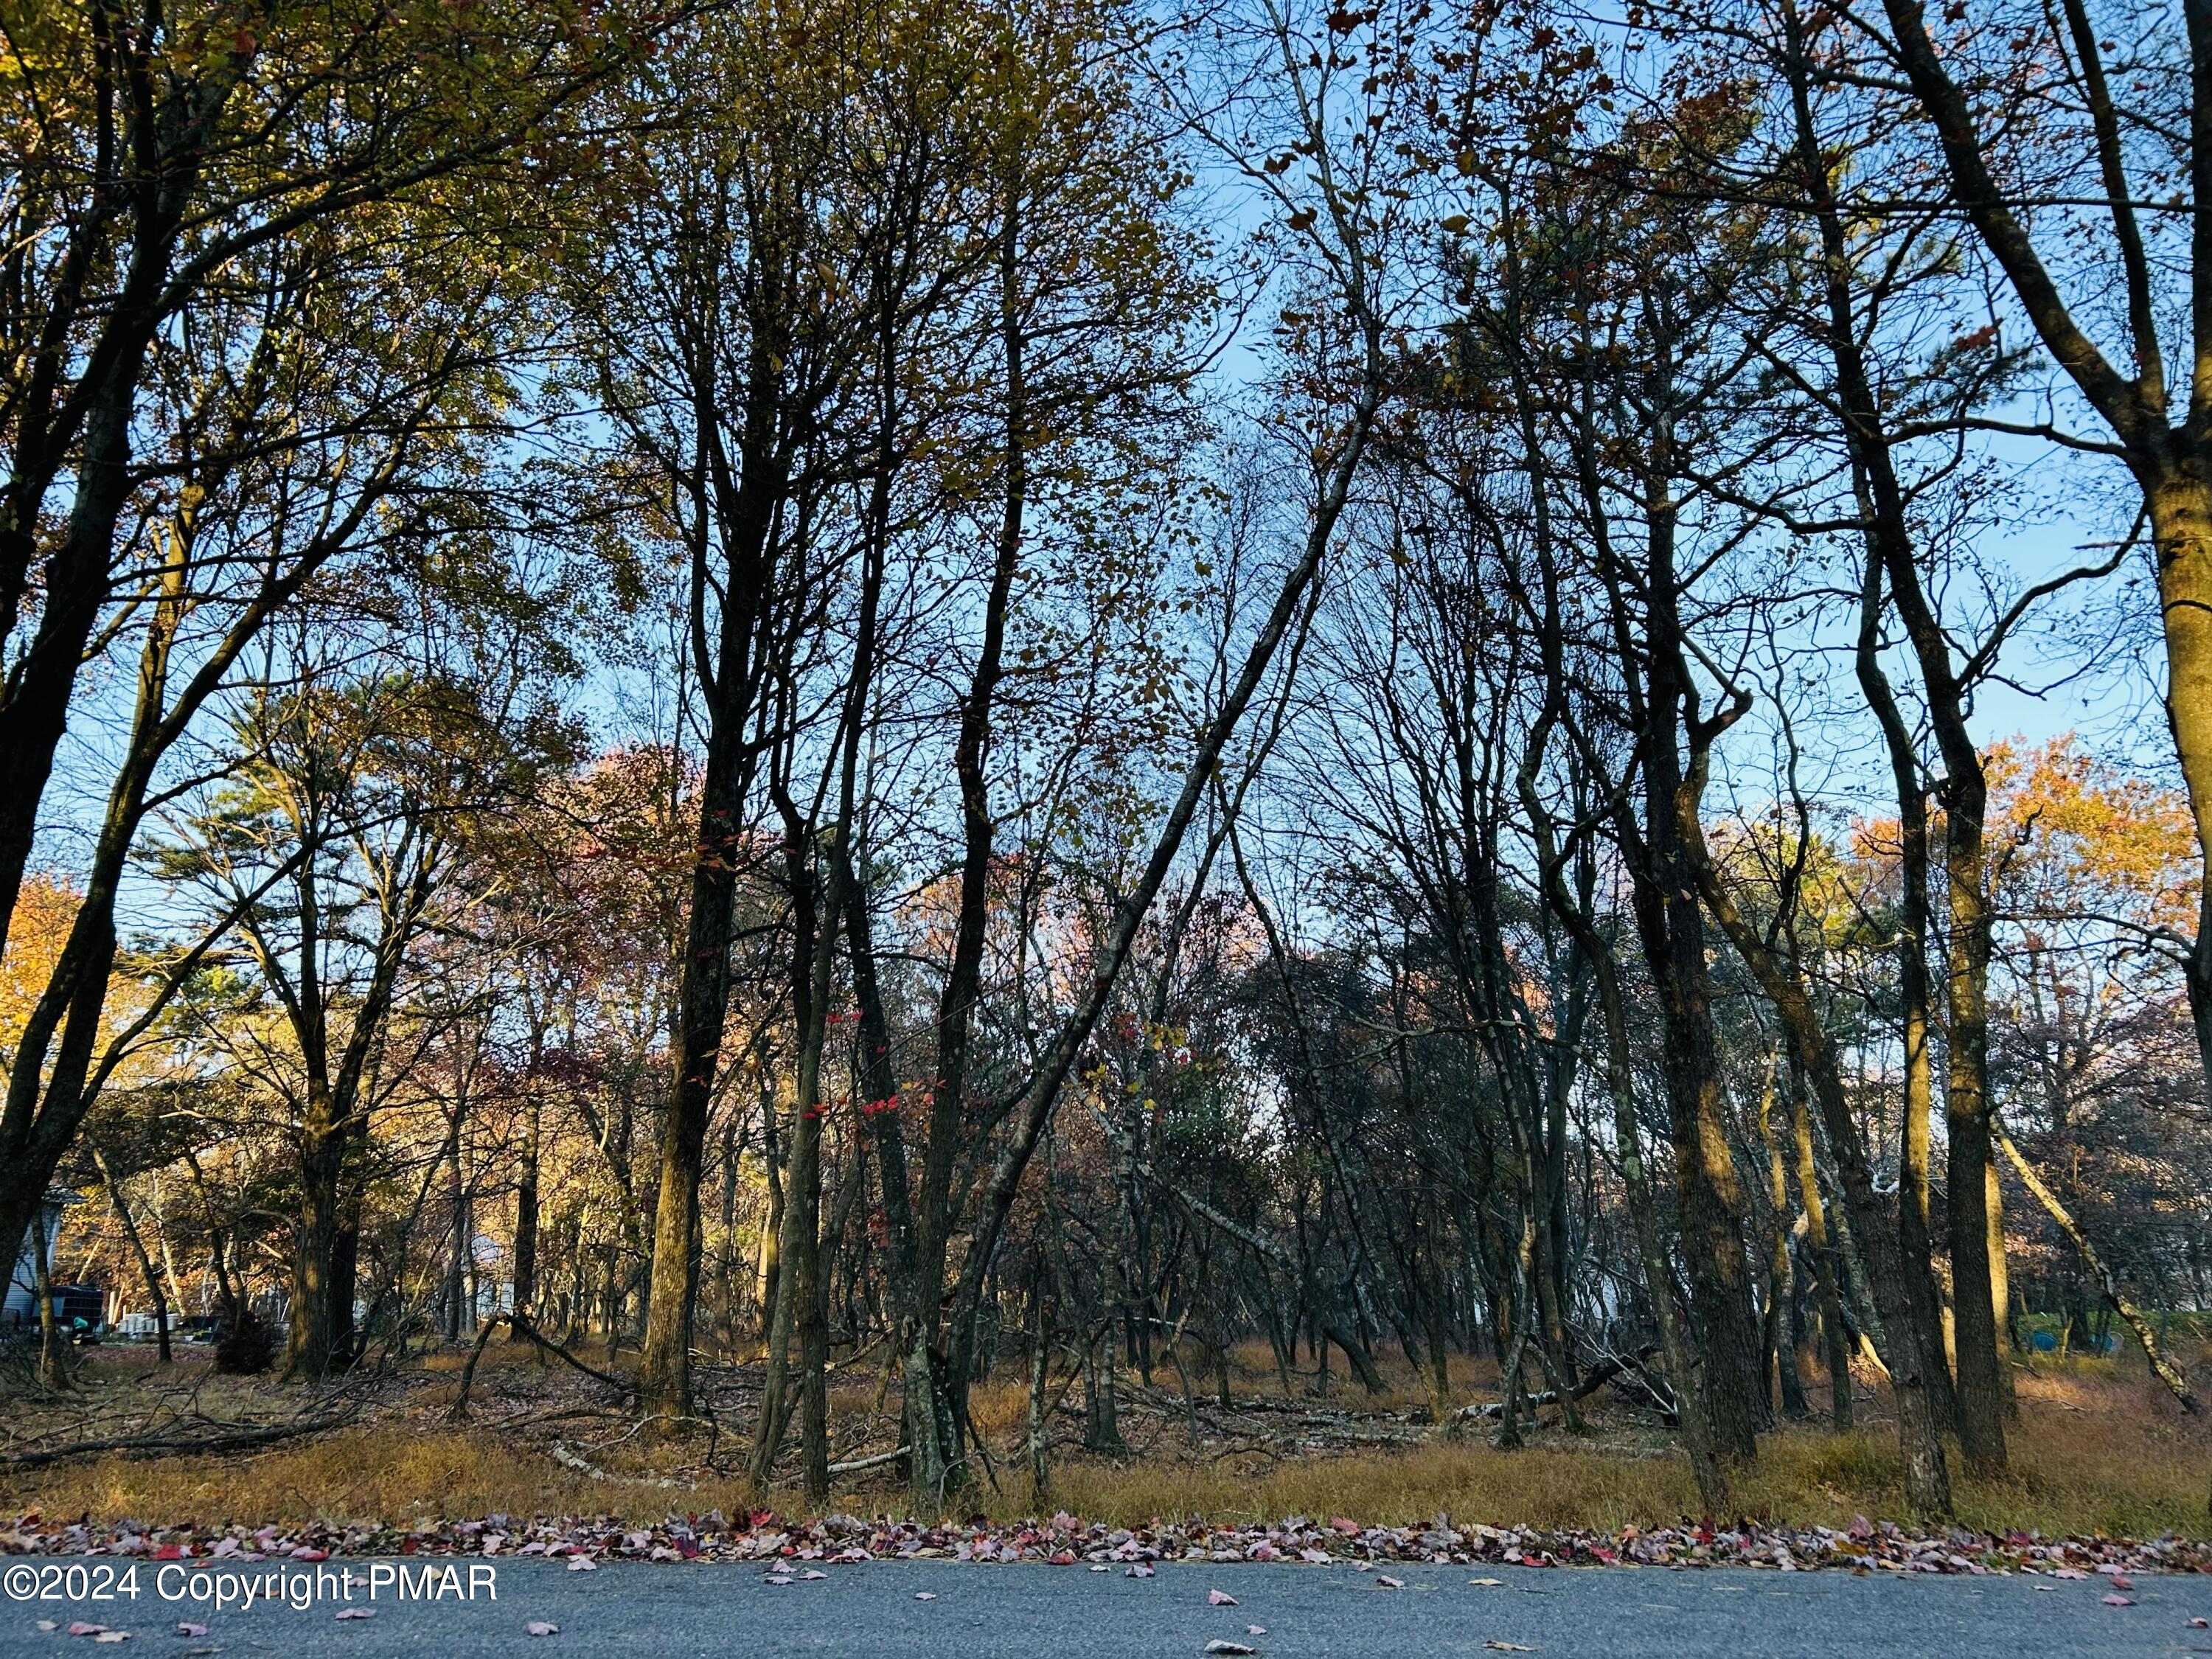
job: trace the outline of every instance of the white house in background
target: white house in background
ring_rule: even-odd
[[[4,1304],[0,1304],[0,1328],[36,1322],[36,1292],[37,1237],[27,1233],[6,1288]],[[65,1208],[77,1201],[74,1193],[50,1189],[45,1198],[38,1225],[43,1229],[45,1251],[50,1265]]]

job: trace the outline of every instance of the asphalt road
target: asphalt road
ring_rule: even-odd
[[[475,1600],[397,1601],[392,1583],[380,1587],[368,1619],[337,1619],[338,1601],[194,1611],[191,1602],[163,1601],[143,1565],[136,1601],[16,1601],[0,1605],[0,1656],[73,1656],[106,1650],[65,1630],[76,1619],[133,1632],[124,1651],[142,1656],[280,1655],[316,1659],[377,1656],[914,1656],[915,1659],[1111,1659],[1200,1655],[1215,1638],[1245,1644],[1267,1659],[1400,1659],[1533,1651],[1549,1656],[1644,1656],[1661,1659],[1891,1659],[1894,1656],[2033,1655],[2038,1659],[2212,1652],[2212,1631],[2191,1628],[2191,1617],[2212,1617],[2212,1578],[2138,1577],[2128,1607],[2106,1606],[2106,1583],[2025,1579],[1639,1569],[1399,1568],[1404,1589],[1380,1587],[1374,1573],[1342,1568],[1166,1564],[1144,1580],[1078,1569],[891,1561],[831,1568],[822,1579],[771,1585],[757,1566],[610,1565],[586,1574],[542,1561],[500,1561],[495,1601],[479,1586]],[[178,1634],[180,1619],[208,1626],[205,1636]],[[1237,1597],[1236,1607],[1208,1605],[1212,1588]],[[531,1620],[558,1625],[557,1634],[532,1636]]]

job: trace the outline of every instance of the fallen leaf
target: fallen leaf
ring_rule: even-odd
[[[1397,1589],[1404,1588],[1403,1580],[1387,1575],[1378,1575],[1375,1582],[1378,1586],[1392,1589]]]
[[[1211,1589],[1208,1593],[1208,1602],[1210,1606],[1237,1606],[1237,1599],[1218,1589]]]
[[[2116,1593],[2106,1595],[2101,1598],[2102,1603],[2108,1606],[2121,1607],[2135,1605],[2133,1599]]]
[[[560,1628],[557,1624],[543,1620],[531,1620],[526,1622],[525,1629],[530,1636],[536,1638],[548,1637],[558,1633]]]

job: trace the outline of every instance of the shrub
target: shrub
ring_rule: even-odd
[[[214,1354],[216,1369],[229,1374],[256,1374],[268,1370],[274,1360],[276,1336],[268,1323],[248,1309],[220,1327],[216,1340]]]

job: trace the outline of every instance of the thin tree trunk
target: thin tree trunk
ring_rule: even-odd
[[[1808,1221],[1808,1244],[1814,1261],[1826,1359],[1831,1382],[1832,1426],[1838,1433],[1850,1432],[1854,1425],[1855,1409],[1850,1363],[1851,1345],[1841,1287],[1844,1267],[1830,1237],[1824,1201],[1820,1193],[1810,1107],[1802,1079],[1802,1067],[1793,1056],[1793,1121],[1798,1184]],[[1929,1408],[1945,1421],[1936,1401]]]
[[[108,1160],[96,1146],[90,1149],[117,1217],[139,1267],[154,1307],[157,1327],[158,1362],[165,1366],[173,1364],[170,1303],[158,1270],[144,1243],[143,1237],[131,1212]]]
[[[1768,1317],[1784,1415],[1792,1419],[1803,1419],[1808,1409],[1797,1365],[1798,1342],[1793,1318],[1796,1298],[1790,1244],[1791,1230],[1787,1176],[1783,1148],[1771,1118],[1776,1091],[1774,1056],[1770,1058],[1767,1078],[1760,1098],[1756,1127],[1767,1154],[1772,1219],[1772,1242],[1769,1272]]]
[[[512,1282],[512,1312],[535,1324],[538,1269],[539,1209],[539,1166],[542,1140],[542,1095],[533,1085],[526,1111],[526,1124],[517,1186]],[[509,1341],[525,1340],[519,1329],[510,1325]]]
[[[1047,1393],[1051,1324],[1049,1300],[1040,1288],[1034,1297],[1036,1314],[1032,1335],[1027,1413],[1027,1449],[1031,1482],[1031,1501],[1040,1508],[1049,1496],[1050,1486],[1047,1413]]]
[[[54,1290],[51,1275],[51,1251],[43,1214],[36,1220],[33,1236],[33,1286],[40,1335],[39,1376],[43,1387],[58,1391],[69,1384],[58,1319],[53,1307]]]

